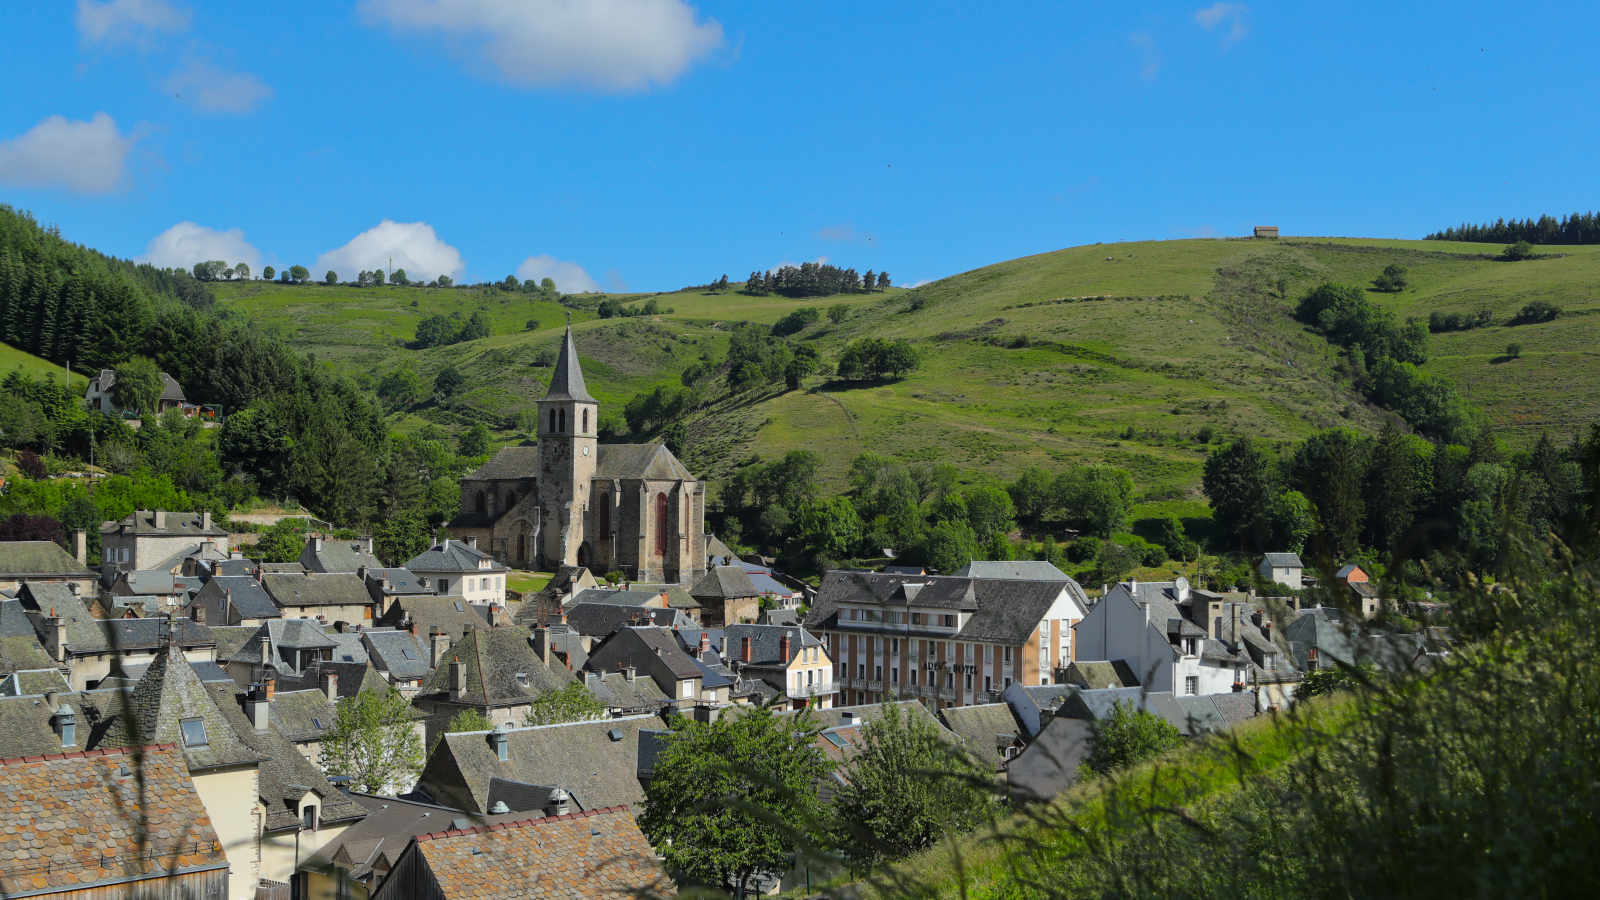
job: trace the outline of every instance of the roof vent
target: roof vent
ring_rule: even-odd
[[[492,814],[506,814],[510,812],[509,808],[503,800],[494,802],[489,811]]]
[[[840,723],[841,727],[848,726],[853,726],[859,724],[860,720],[859,714],[854,711],[849,710],[845,710],[840,713]]]
[[[571,810],[571,794],[563,788],[557,787],[551,791],[543,810],[548,816],[559,816],[568,814]]]
[[[471,826],[471,821],[466,818],[457,818],[452,820],[451,825],[452,829],[459,830],[468,830]]]
[[[610,741],[617,742],[622,740],[623,734],[620,729],[613,728],[606,731]]]

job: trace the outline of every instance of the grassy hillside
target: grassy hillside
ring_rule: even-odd
[[[829,360],[850,340],[868,336],[909,338],[924,352],[924,367],[901,382],[853,386],[817,376],[800,391],[771,390],[718,400],[691,428],[700,467],[716,475],[755,452],[765,458],[799,446],[824,451],[830,478],[838,478],[860,450],[953,462],[971,475],[1007,476],[1026,465],[1105,460],[1127,468],[1150,494],[1192,495],[1207,447],[1194,438],[1202,428],[1288,440],[1337,424],[1373,429],[1380,415],[1332,377],[1333,349],[1288,316],[1294,298],[1323,279],[1366,284],[1391,262],[1408,267],[1412,284],[1404,293],[1369,295],[1402,317],[1490,307],[1496,320],[1489,328],[1434,335],[1428,369],[1452,376],[1513,444],[1527,443],[1544,427],[1563,435],[1600,417],[1599,317],[1600,247],[1549,247],[1561,257],[1510,263],[1485,258],[1499,247],[1414,241],[1288,238],[1274,242],[1198,240],[1084,246],[1000,263],[911,290],[804,301],[695,291],[655,295],[667,315],[602,321],[586,310],[574,315],[574,329],[592,391],[612,410],[637,392],[671,381],[698,359],[722,359],[731,321],[773,322],[794,308],[848,302],[855,310],[839,327],[824,322],[799,336]],[[464,411],[421,407],[395,419],[397,428],[461,427],[476,417],[494,417],[501,442],[527,438],[513,423],[542,391],[549,372],[533,364],[556,341],[566,309],[522,294],[392,287],[353,288],[246,283],[219,285],[218,297],[323,358],[376,378],[406,364],[427,379],[446,365],[458,365],[473,384]],[[404,349],[418,321],[434,312],[465,317],[480,309],[489,314],[496,333],[486,340],[423,351]],[[1516,310],[1532,299],[1554,300],[1567,311],[1553,323],[1511,325]],[[1522,359],[1503,358],[1511,341],[1522,344]]]
[[[47,377],[60,380],[65,373],[62,367],[25,351],[5,344],[0,344],[0,377],[19,369],[23,374],[34,377]],[[87,390],[88,377],[74,372],[70,378],[70,385],[80,391]]]

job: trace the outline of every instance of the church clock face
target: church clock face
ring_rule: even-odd
[[[582,451],[584,456],[590,456],[590,451],[589,447],[585,446]]]

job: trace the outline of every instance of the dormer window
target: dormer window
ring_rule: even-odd
[[[1197,639],[1193,638],[1183,638],[1183,652],[1185,656],[1197,656]]]
[[[1277,654],[1273,653],[1266,653],[1263,657],[1263,667],[1268,671],[1277,671]]]
[[[308,803],[301,806],[301,825],[303,830],[308,831],[315,831],[317,826],[318,807],[314,804]]]

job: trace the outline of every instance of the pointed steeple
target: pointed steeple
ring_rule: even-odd
[[[563,344],[555,366],[548,392],[542,401],[574,401],[597,402],[587,391],[579,363],[569,324],[566,330]]]

